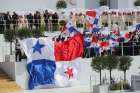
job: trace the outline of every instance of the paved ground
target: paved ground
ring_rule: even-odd
[[[10,77],[6,74],[0,69],[0,93],[8,93],[9,91],[12,92],[10,91],[14,92],[17,91],[21,91],[22,90],[16,83],[16,82],[9,78]]]
[[[140,93],[140,91],[134,92],[128,92],[118,91],[116,92],[108,92],[111,93]]]
[[[62,88],[48,89],[37,89],[30,91],[26,90],[19,92],[13,92],[16,93],[90,93],[90,89],[89,86],[78,86],[74,87]]]
[[[89,86],[76,86],[76,87],[62,88],[48,89],[36,89],[31,91],[27,90],[26,90],[19,92],[13,92],[16,93],[93,93],[89,91],[91,90],[90,89]],[[121,91],[118,91],[114,92],[107,92],[110,93],[140,93],[140,91],[134,92],[125,92]]]

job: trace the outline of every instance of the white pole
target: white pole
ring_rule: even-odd
[[[111,15],[109,10],[108,17],[108,25],[110,32],[111,30]]]
[[[92,82],[91,78],[91,74],[90,76],[90,93],[92,93],[92,92],[91,88],[92,90],[91,80]]]
[[[5,56],[4,58],[5,53],[4,55],[5,51],[4,53],[4,47],[2,46],[1,45],[2,49],[2,50],[3,62],[5,62]]]
[[[122,11],[122,19],[124,27],[122,28],[125,28],[125,19]]]

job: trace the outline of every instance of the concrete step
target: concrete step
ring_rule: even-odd
[[[4,93],[15,92],[23,90],[17,85],[15,81],[14,81],[5,73],[0,69],[0,93]]]

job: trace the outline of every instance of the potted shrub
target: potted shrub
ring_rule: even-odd
[[[91,66],[93,70],[94,70],[100,74],[100,85],[102,85],[102,70],[106,69],[105,68],[104,57],[94,57],[92,60]]]
[[[123,90],[127,91],[131,89],[130,84],[128,82],[124,81],[119,81],[121,82],[115,82],[115,83],[110,85],[109,88],[111,91]]]
[[[131,64],[133,60],[133,58],[129,56],[123,56],[119,58],[119,63],[118,68],[121,72],[122,70],[124,74],[124,81],[126,81],[126,74],[127,70],[129,70],[131,66]]]
[[[100,6],[104,6],[107,5],[107,1],[105,0],[100,0]]]
[[[13,53],[13,43],[16,37],[16,31],[14,30],[6,30],[4,33],[4,37],[5,41],[10,43],[10,54],[9,55],[5,55],[5,62],[15,62],[15,55]]]
[[[60,20],[59,23],[60,26],[65,26],[66,25],[66,21],[64,20]]]
[[[19,29],[16,33],[18,38],[22,39],[31,37],[32,35],[31,31],[26,28],[23,28]]]
[[[94,85],[93,88],[93,93],[108,93],[108,85],[102,83],[102,70],[104,70],[106,65],[105,64],[104,59],[105,61],[105,57],[101,56],[99,57],[94,57],[92,60],[92,61],[91,65],[92,69],[100,74],[100,84],[98,85]]]
[[[56,8],[59,9],[63,9],[67,8],[67,4],[65,0],[58,0],[56,4]]]
[[[60,20],[59,23],[59,30],[61,31],[65,30],[67,22],[64,20]]]
[[[14,41],[16,37],[16,31],[14,30],[6,30],[4,33],[4,37],[6,42],[10,42],[10,55],[14,54],[12,52],[12,44]]]
[[[140,6],[140,0],[136,0],[134,3],[135,6]]]

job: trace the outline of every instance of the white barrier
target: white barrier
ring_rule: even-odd
[[[15,62],[0,62],[0,68],[9,75],[9,77],[13,79],[14,80],[16,80],[15,65]]]
[[[0,64],[0,68],[1,68],[14,80],[15,80],[18,85],[23,89],[28,89],[28,74],[26,69],[27,63],[28,62],[1,62]],[[82,59],[83,60],[79,60],[82,64],[81,63],[81,68],[79,74],[78,78],[77,76],[78,82],[73,86],[78,85],[89,85],[90,81],[90,80],[89,78],[92,72],[92,69],[90,67],[90,62],[88,62],[92,59],[86,59],[86,61]],[[86,65],[86,70],[85,68]]]
[[[3,71],[7,73],[9,77],[16,81],[16,82],[21,88],[26,89],[27,89],[27,82],[26,81],[28,80],[28,76],[26,75],[28,75],[26,71],[26,62],[0,62],[0,67]]]
[[[16,62],[15,65],[15,71],[16,75],[15,73],[16,77],[15,75],[16,79],[16,84],[17,82],[18,86],[19,84],[22,89],[28,89],[27,84],[28,86],[28,74],[26,68],[27,62]]]
[[[96,85],[94,86],[93,87],[93,93],[109,93],[108,89],[108,85],[104,85],[100,86],[101,85]]]
[[[25,62],[2,62],[4,63],[0,63],[0,68],[2,68],[11,78],[15,80],[17,84],[21,86],[21,88],[26,89],[27,89],[28,78],[28,74],[26,69],[27,63]],[[77,76],[78,81],[77,85],[90,85],[91,81],[90,83],[90,77],[92,74],[92,85],[100,84],[99,83],[99,73],[96,73],[94,70],[93,72],[90,65],[91,59],[82,59],[78,61],[81,62],[81,67],[80,72],[78,78]],[[140,64],[139,59],[140,61],[140,57],[138,56],[132,58],[134,58],[134,59],[132,63],[132,67],[131,65],[130,70],[127,71],[127,75],[126,76],[128,81],[131,82],[131,75],[139,75],[140,70],[139,68]],[[120,77],[123,77],[123,72],[117,70],[113,70],[112,73],[112,77],[115,77],[116,79],[120,79]],[[104,70],[102,73],[102,77],[107,76],[105,77],[109,78],[109,72],[108,70]]]

